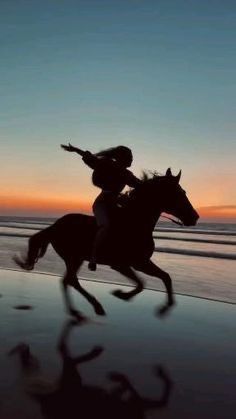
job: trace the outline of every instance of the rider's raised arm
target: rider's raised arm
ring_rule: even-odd
[[[85,155],[83,154],[87,153],[81,149],[78,148],[73,146],[72,144],[68,143],[68,145],[62,144],[61,143],[61,148],[62,148],[66,151],[71,152],[75,152],[80,155],[83,156]]]
[[[131,171],[127,170],[126,171],[127,175],[126,184],[131,187],[135,188],[136,187],[142,183],[142,181],[134,175]]]
[[[98,157],[90,152],[89,151],[85,151],[76,147],[75,147],[69,143],[68,145],[61,144],[61,147],[65,150],[71,152],[75,152],[81,156],[82,156],[82,159],[85,163],[87,165],[91,168],[93,169],[95,168],[98,161]]]
[[[99,158],[95,155],[88,151],[85,151],[83,156],[82,159],[86,165],[93,169],[95,169],[99,160]]]

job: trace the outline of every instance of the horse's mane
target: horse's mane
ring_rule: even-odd
[[[119,200],[120,203],[123,207],[123,205],[127,205],[130,199],[131,199],[137,195],[137,191],[139,191],[144,185],[149,184],[152,180],[160,178],[164,176],[155,171],[151,171],[143,170],[142,175],[141,173],[140,179],[142,183],[138,186],[135,188],[130,188],[126,191],[121,194]]]
[[[150,181],[159,179],[160,178],[164,176],[156,171],[151,171],[143,170],[140,178],[141,182],[141,186],[150,183]],[[133,193],[138,188],[130,188],[127,192],[129,195]]]
[[[144,183],[153,179],[159,178],[163,176],[162,174],[157,172],[158,171],[143,170],[140,178],[143,183],[144,181]]]

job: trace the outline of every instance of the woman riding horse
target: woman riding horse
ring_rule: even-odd
[[[98,229],[95,237],[90,260],[88,266],[90,270],[95,271],[96,269],[97,254],[102,247],[109,233],[111,224],[113,219],[119,195],[125,186],[135,187],[142,182],[136,177],[127,168],[131,166],[133,159],[132,152],[128,147],[120,146],[108,149],[95,154],[88,151],[84,151],[70,144],[68,145],[60,145],[65,150],[71,152],[75,152],[81,156],[86,165],[93,169],[92,180],[94,185],[98,187],[102,190],[96,199],[92,208],[97,221]]]

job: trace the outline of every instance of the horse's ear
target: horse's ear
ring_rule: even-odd
[[[166,176],[172,176],[171,168],[168,168],[166,172]]]
[[[182,171],[181,173],[181,169],[178,174],[175,178],[177,182],[178,183],[179,183]]]

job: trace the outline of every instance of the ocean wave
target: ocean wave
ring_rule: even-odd
[[[184,238],[175,237],[167,236],[153,236],[154,239],[161,240],[177,241],[186,242],[214,244],[221,245],[230,245],[234,246],[236,245],[236,241],[216,240],[208,239],[204,239]],[[26,233],[6,232],[0,232],[0,237],[17,237],[28,238],[32,236],[32,234]],[[31,230],[37,231],[39,231],[35,229]]]
[[[225,259],[236,260],[236,254],[226,253],[222,253],[218,252],[194,250],[184,249],[167,248],[163,247],[155,247],[155,252],[159,252],[177,254],[189,256],[193,256],[204,257],[220,259]]]
[[[20,217],[8,216],[10,217],[4,216],[0,216],[0,223],[4,223],[4,224],[8,223],[21,224],[42,224],[42,225],[46,224],[50,224],[57,220],[55,219],[57,218],[50,218],[42,217],[44,218],[26,217]]]
[[[191,241],[201,241],[201,239],[196,239],[182,238],[181,239],[181,234],[211,235],[218,236],[236,236],[236,232],[234,231],[212,230],[208,229],[204,230],[203,229],[179,228],[173,228],[159,227],[154,229],[154,232],[167,233],[176,233],[180,234],[180,237],[176,238],[177,237],[158,236],[154,236],[154,238],[158,238],[174,240]],[[35,225],[32,223],[25,225],[21,225],[17,223],[0,223],[0,227],[7,228],[11,228],[29,230],[33,230],[38,231],[51,225],[50,223],[35,223]],[[227,242],[222,240],[222,242],[218,241],[217,243],[222,244],[228,244]],[[214,243],[214,241],[207,241],[203,239],[204,242],[210,243]],[[228,243],[231,244],[235,242]]]
[[[225,259],[236,260],[236,254],[219,252],[209,251],[210,250],[204,251],[200,250],[182,249],[173,248],[165,247],[159,247],[155,246],[155,252],[159,252],[176,254],[189,256],[206,257],[214,258],[219,259]],[[10,233],[0,233],[0,236],[8,237],[23,238],[30,238],[32,234],[22,233],[14,233],[8,232]],[[232,244],[231,241],[230,243],[226,243],[228,244]],[[219,243],[217,242],[213,242],[217,244]]]
[[[178,227],[174,226],[170,223],[166,223],[161,221],[161,222],[157,224],[154,231],[157,232],[169,233],[188,234],[216,235],[231,236],[236,236],[236,224],[229,224],[225,223],[223,224],[219,224],[209,223],[205,225],[201,223],[195,227]],[[33,230],[39,230],[43,228],[47,227],[53,223],[56,219],[20,219],[9,217],[10,218],[0,216],[0,227]]]
[[[197,234],[210,235],[219,235],[232,236],[236,236],[236,231],[222,230],[213,230],[207,229],[205,230],[201,229],[181,228],[175,228],[157,227],[153,230],[156,232],[165,232],[180,233],[178,234],[185,233]]]
[[[19,225],[16,223],[0,223],[0,227],[9,228],[23,229],[28,230],[39,230],[43,228],[45,228],[51,225],[52,224],[40,223],[35,223],[37,224],[30,223],[30,225],[27,223],[24,224],[26,225]]]
[[[236,241],[222,240],[207,239],[189,238],[176,237],[170,236],[160,236],[154,235],[153,237],[154,239],[163,240],[177,241],[186,242],[202,243],[228,245],[232,245],[232,246],[236,245]]]
[[[22,233],[12,233],[14,232],[10,233],[12,232],[7,233],[3,232],[0,232],[0,237],[15,237],[28,238],[32,236],[34,234],[30,235],[32,234]]]

